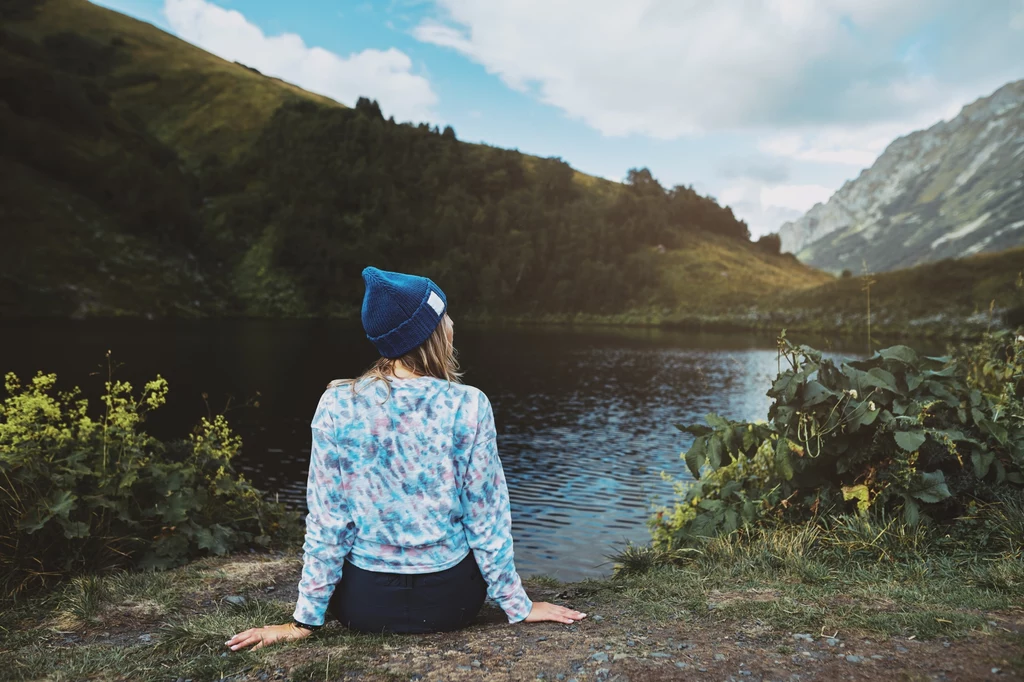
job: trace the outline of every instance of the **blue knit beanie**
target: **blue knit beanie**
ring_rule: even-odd
[[[442,290],[428,278],[393,272],[383,271],[373,267],[366,267],[362,273],[366,287],[361,314],[362,323],[368,339],[374,344],[382,356],[389,358],[398,358],[426,342],[443,318],[447,307],[446,297]]]

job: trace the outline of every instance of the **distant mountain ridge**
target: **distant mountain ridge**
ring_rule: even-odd
[[[798,220],[783,224],[779,231],[783,250],[794,253],[805,263],[834,272],[852,270],[886,271],[953,257],[1007,249],[1024,243],[1024,79],[1004,86],[991,95],[964,107],[955,118],[894,140],[872,166],[844,185],[824,204],[817,204]]]

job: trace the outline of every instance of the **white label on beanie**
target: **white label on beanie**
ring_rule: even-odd
[[[435,291],[431,291],[427,301],[428,304],[434,309],[438,316],[440,316],[444,309],[444,303]]]

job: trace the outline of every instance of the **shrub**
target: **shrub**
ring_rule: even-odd
[[[148,435],[143,428],[146,414],[164,404],[169,387],[159,375],[137,394],[128,382],[107,380],[99,414],[92,414],[80,391],[56,392],[56,375],[39,373],[25,385],[13,374],[6,375],[6,398],[0,406],[0,593],[7,598],[76,572],[130,565],[159,568],[175,565],[197,556],[230,552],[255,545],[263,547],[291,535],[296,526],[294,515],[278,504],[265,501],[261,493],[231,469],[231,461],[242,445],[223,416],[202,420],[186,440],[164,443]]]
[[[760,237],[755,244],[757,248],[771,255],[779,255],[781,252],[781,237],[776,233],[770,233]]]
[[[677,484],[678,501],[672,509],[659,512],[650,520],[656,548],[669,549],[690,545],[695,537],[707,537],[774,522],[794,522],[847,513],[876,518],[896,516],[909,527],[958,521],[965,530],[981,515],[990,520],[1004,492],[1024,485],[1024,413],[1019,388],[1024,372],[1024,337],[1002,332],[987,335],[979,344],[958,349],[953,357],[923,357],[905,345],[880,350],[867,360],[837,364],[816,350],[780,339],[780,372],[767,394],[774,399],[765,423],[734,422],[710,413],[704,425],[679,426],[696,438],[683,457],[697,481]],[[1020,547],[1005,531],[994,536]]]

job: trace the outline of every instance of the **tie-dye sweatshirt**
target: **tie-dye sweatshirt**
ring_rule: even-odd
[[[496,447],[493,413],[487,397],[476,388],[427,377],[391,380],[390,398],[383,383],[363,381],[354,393],[350,384],[329,388],[322,396],[312,422],[312,447],[308,481],[304,564],[294,619],[312,625],[323,624],[329,599],[341,578],[345,559],[367,571],[409,574],[435,573],[455,566],[472,551],[488,587],[488,594],[506,613],[510,623],[525,619],[532,607],[514,565],[510,507],[506,483]]]

